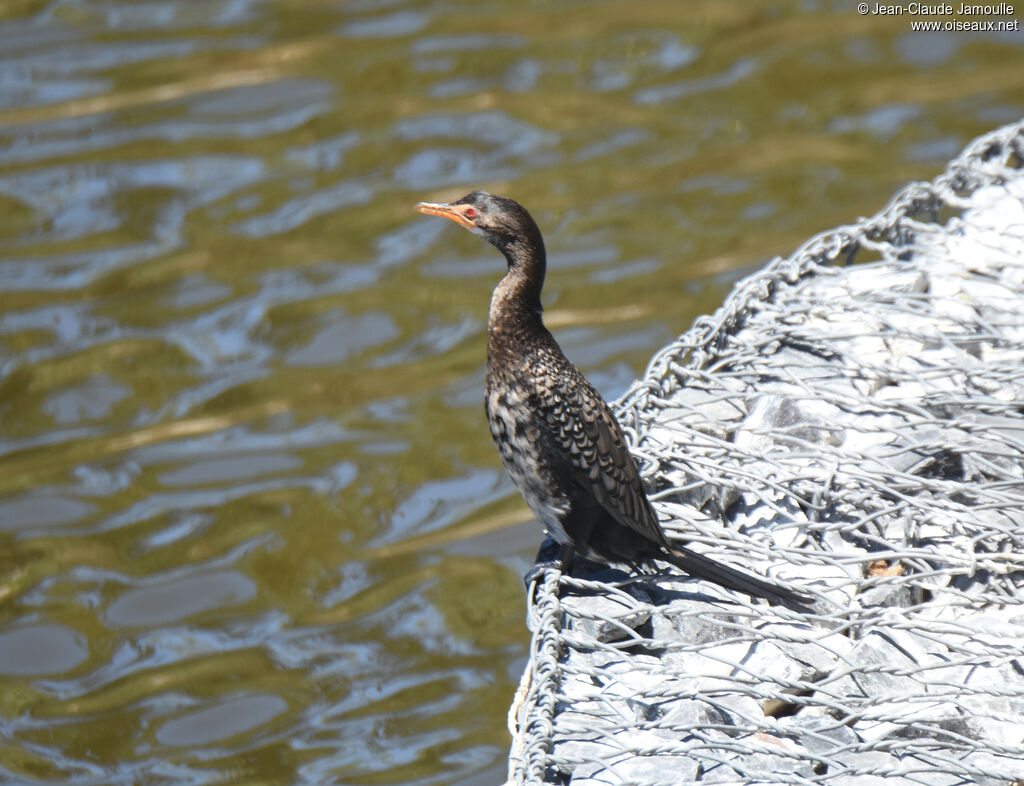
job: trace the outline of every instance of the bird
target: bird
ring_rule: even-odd
[[[652,567],[655,559],[669,563],[693,577],[706,579],[728,589],[777,603],[802,604],[809,598],[799,591],[711,559],[681,544],[670,544],[643,486],[637,461],[629,449],[622,427],[600,393],[566,356],[543,322],[541,297],[546,271],[546,253],[541,231],[529,212],[515,200],[478,190],[449,203],[420,202],[414,208],[421,213],[447,218],[489,242],[505,256],[508,270],[493,291],[488,316],[485,409],[491,434],[506,470],[535,517],[560,547],[557,565],[568,572],[576,556],[613,566],[624,565],[637,572]]]

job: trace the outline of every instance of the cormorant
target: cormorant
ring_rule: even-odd
[[[621,426],[600,394],[566,357],[542,320],[541,294],[546,270],[546,254],[541,232],[527,210],[511,199],[475,191],[452,203],[417,203],[418,212],[446,217],[492,243],[507,259],[507,272],[494,291],[489,308],[486,389],[486,410],[491,432],[506,469],[535,516],[560,545],[563,568],[569,569],[574,552],[588,559],[640,569],[653,560],[667,561],[688,573],[736,591],[777,602],[804,603],[809,597],[763,578],[720,563],[678,544],[669,544],[643,488],[636,460],[628,449]]]

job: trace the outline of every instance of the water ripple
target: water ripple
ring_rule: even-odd
[[[504,715],[528,647],[521,578],[540,537],[491,448],[481,407],[487,301],[504,265],[499,255],[449,223],[417,215],[412,205],[483,188],[523,200],[543,225],[548,249],[547,320],[572,359],[610,396],[623,391],[654,350],[718,303],[735,275],[834,222],[873,212],[904,179],[932,177],[952,149],[993,122],[1021,116],[1019,42],[1005,37],[914,37],[866,16],[851,28],[847,10],[785,3],[718,4],[694,18],[671,4],[433,4],[416,0],[287,3],[280,0],[61,0],[0,8],[0,642],[0,782],[73,784],[398,782],[425,786],[502,780],[508,739]]]

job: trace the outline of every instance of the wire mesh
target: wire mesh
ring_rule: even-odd
[[[1024,128],[1022,121],[975,140],[934,182],[909,185],[878,215],[812,238],[793,254],[740,283],[720,308],[654,357],[643,379],[621,400],[619,412],[666,530],[713,557],[792,582],[817,598],[807,612],[771,606],[671,572],[633,577],[606,567],[568,576],[546,569],[530,592],[531,656],[509,717],[513,740],[508,779],[513,783],[631,784],[728,783],[843,784],[963,784],[1024,782],[1024,318]]]

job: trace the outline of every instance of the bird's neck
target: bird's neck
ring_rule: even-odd
[[[508,263],[508,270],[493,292],[490,305],[488,322],[489,348],[493,350],[510,342],[521,343],[529,336],[547,332],[543,327],[541,297],[546,269],[546,256],[543,242],[538,238],[519,240],[502,249]]]

